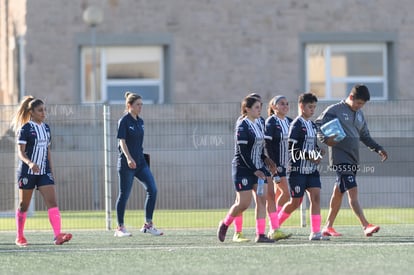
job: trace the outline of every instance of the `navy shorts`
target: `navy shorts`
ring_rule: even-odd
[[[37,190],[40,186],[53,185],[54,185],[54,179],[52,175],[53,174],[47,173],[49,174],[37,175],[27,175],[21,176],[19,177],[18,182],[19,189],[25,189],[29,190],[34,189],[37,187]]]
[[[356,172],[351,173],[353,174],[347,173],[337,172],[336,184],[337,184],[341,193],[344,193],[350,189],[355,187],[357,186],[356,177]]]
[[[337,175],[336,182],[339,188],[341,193],[343,193],[350,189],[355,187],[357,186],[356,179],[356,174],[360,166],[356,164],[352,164],[342,163],[340,164],[336,164],[331,167],[333,171],[335,171]]]
[[[289,184],[291,195],[291,197],[296,198],[300,198],[304,196],[304,193],[306,189],[311,188],[321,188],[321,184],[319,172],[317,171],[316,171],[311,174],[290,173],[289,178]]]
[[[234,179],[234,183],[236,191],[244,191],[253,190],[253,187],[256,183],[257,185],[258,177],[254,176],[239,176],[241,177],[237,177]]]
[[[248,175],[249,170],[237,167],[232,167],[232,174],[233,182],[235,186],[235,190],[239,192],[240,191],[244,191],[253,190],[253,186],[258,183],[258,177],[253,174],[250,171]],[[270,172],[266,171],[264,173],[266,177],[265,182],[266,184],[267,182],[266,178],[271,176]]]
[[[277,169],[277,173],[279,177],[286,177],[286,168],[282,166],[278,166]]]

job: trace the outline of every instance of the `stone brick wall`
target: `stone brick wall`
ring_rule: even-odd
[[[0,104],[13,104],[17,101],[18,95],[18,73],[16,68],[18,68],[17,52],[18,48],[17,42],[17,38],[24,35],[26,31],[26,24],[25,20],[26,10],[26,0],[16,0],[12,1],[8,0],[0,0]]]
[[[96,0],[55,0],[52,5],[49,0],[32,0],[27,3],[27,21],[28,25],[27,44],[27,80],[28,92],[48,99],[49,103],[78,103],[79,97],[77,78],[78,72],[74,38],[78,33],[88,33],[88,28],[82,20],[82,12],[88,4],[96,4],[104,10],[104,22],[97,27],[98,34],[114,34],[121,35],[149,33],[172,33],[174,43],[173,60],[173,89],[172,102],[239,102],[241,97],[251,90],[260,92],[264,98],[268,99],[278,91],[288,94],[297,95],[302,89],[300,61],[299,37],[301,33],[396,33],[398,37],[396,63],[396,90],[390,91],[398,99],[414,98],[411,89],[414,85],[414,79],[411,75],[414,64],[414,56],[412,55],[414,22],[411,12],[414,8],[414,2],[407,0],[392,1],[384,0],[351,0],[343,1],[321,0],[308,1],[286,0],[257,0],[253,1],[227,0],[220,1],[206,0],[161,0],[157,1],[115,0],[100,1]]]

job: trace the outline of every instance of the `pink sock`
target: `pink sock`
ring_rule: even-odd
[[[24,228],[27,215],[27,213],[25,212],[20,212],[20,210],[16,210],[16,216],[15,214],[16,219],[17,237],[18,238],[22,237],[24,236],[23,231],[24,233]]]
[[[242,232],[243,226],[243,215],[241,215],[236,217],[235,216],[234,222],[235,232]]]
[[[227,214],[227,215],[223,221],[226,226],[232,225],[230,224],[234,221],[235,217],[234,217],[229,214]]]
[[[278,212],[271,212],[273,213],[269,213],[270,222],[271,226],[272,229],[275,230],[279,228],[280,227],[279,223],[279,219],[277,213]]]
[[[278,215],[279,221],[279,226],[283,224],[290,216],[292,214],[287,213],[282,210],[281,210]]]
[[[266,223],[266,219],[262,218],[256,220],[256,234],[259,235],[263,234],[265,233]]]
[[[50,223],[53,229],[55,237],[59,235],[61,232],[61,219],[60,212],[57,206],[52,208],[48,209],[48,214]]]
[[[276,212],[278,215],[281,210],[282,210],[283,206],[277,205],[277,209]]]
[[[311,215],[311,229],[313,233],[315,233],[320,232],[321,216],[322,215]]]

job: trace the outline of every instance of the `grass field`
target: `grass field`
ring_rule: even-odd
[[[52,233],[45,214],[40,212],[28,219],[26,237],[29,243],[29,247],[21,248],[14,245],[14,227],[10,230],[4,228],[14,219],[0,218],[0,261],[0,274],[136,274],[140,272],[156,274],[340,274],[412,274],[412,262],[414,258],[414,222],[397,224],[394,220],[409,221],[414,218],[413,210],[396,210],[372,209],[366,210],[366,215],[381,226],[380,232],[369,238],[363,236],[362,230],[349,210],[345,209],[339,214],[337,230],[345,235],[325,242],[308,242],[309,227],[299,227],[299,212],[284,225],[284,231],[294,233],[292,239],[279,241],[273,244],[254,244],[253,212],[245,213],[245,228],[243,233],[253,241],[248,243],[238,244],[231,241],[234,228],[229,228],[228,237],[223,244],[216,239],[216,229],[218,221],[224,216],[226,210],[208,211],[174,211],[157,211],[158,226],[166,232],[164,236],[157,237],[139,232],[142,211],[127,211],[126,220],[131,222],[129,228],[134,236],[126,238],[115,238],[112,231],[104,231],[103,213],[89,213],[63,213],[64,228],[70,228],[73,235],[72,241],[61,246],[53,246],[52,241]],[[79,229],[81,223],[86,223],[90,228]],[[83,216],[83,220],[78,217],[74,219],[75,214]],[[207,220],[196,217],[209,217]],[[92,230],[94,222],[96,228]]]
[[[216,210],[156,210],[154,214],[154,220],[157,227],[178,229],[183,228],[215,228],[220,220],[224,218],[227,209],[218,209]],[[73,230],[95,229],[102,230],[106,229],[105,215],[104,211],[75,212],[67,211],[62,211],[62,228]],[[369,221],[378,224],[414,224],[414,208],[377,208],[375,209],[364,209],[365,214]],[[46,211],[37,211],[33,217],[28,217],[26,224],[26,229],[31,230],[49,230],[50,226]],[[357,219],[349,208],[344,208],[339,213],[334,225],[359,225]],[[140,227],[144,219],[143,214],[143,210],[127,210],[125,216],[125,221],[127,226]],[[3,231],[15,230],[15,220],[12,213],[7,217],[0,217],[0,232]],[[249,209],[244,214],[244,226],[249,227],[254,227],[255,225],[253,209]],[[300,226],[300,211],[296,210],[292,215],[284,224],[286,226]],[[112,227],[116,227],[116,214],[114,210],[112,213]],[[323,220],[327,215],[327,209],[322,209],[321,214]],[[307,224],[309,224],[309,216],[307,213]]]

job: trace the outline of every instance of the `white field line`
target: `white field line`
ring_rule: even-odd
[[[23,247],[16,249],[8,249],[6,250],[0,249],[0,253],[13,253],[20,252],[24,253],[37,252],[48,252],[52,253],[65,252],[79,252],[102,251],[125,251],[148,250],[163,250],[171,252],[182,250],[202,250],[233,249],[243,248],[254,249],[268,248],[291,247],[314,247],[315,245],[325,247],[368,247],[366,246],[375,247],[414,246],[414,240],[411,242],[401,242],[379,243],[336,243],[326,242],[320,243],[316,242],[299,244],[277,244],[247,245],[229,245],[205,246],[143,246],[119,248],[109,247],[83,248],[68,248],[70,247],[55,249],[50,249],[46,248],[42,249],[38,248],[32,249],[29,247]]]

